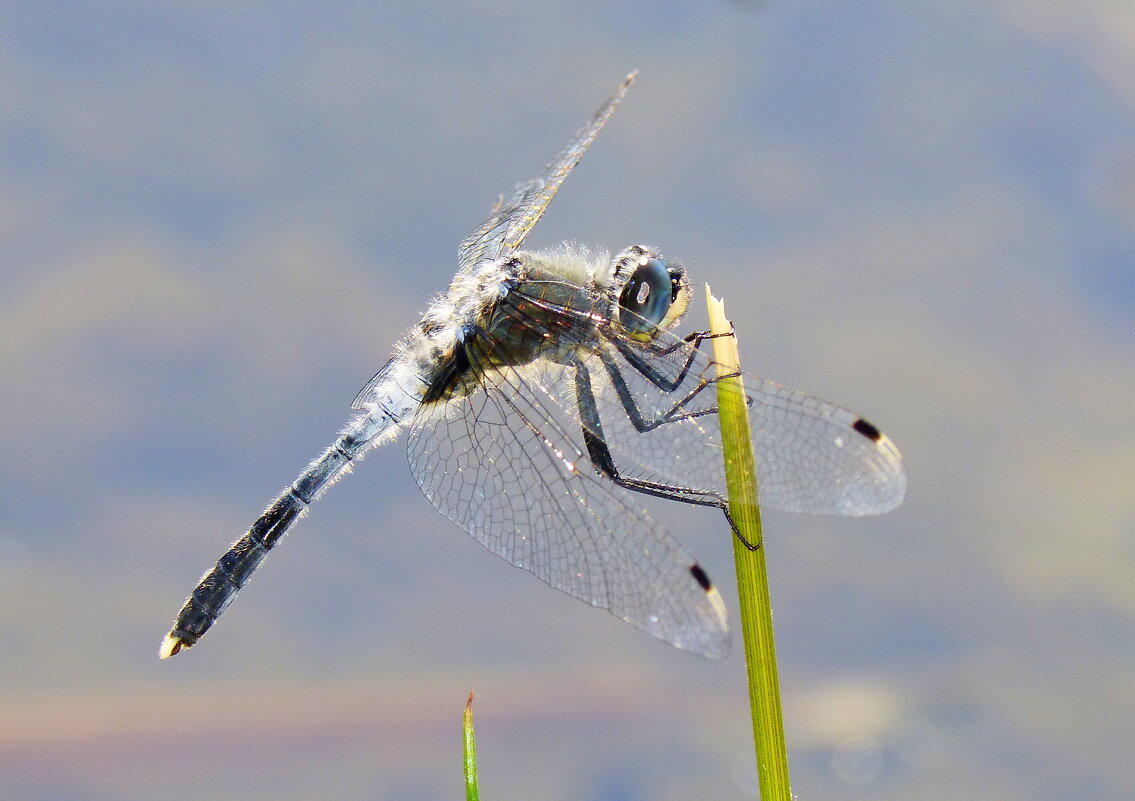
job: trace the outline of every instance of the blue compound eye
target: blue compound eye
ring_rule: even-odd
[[[664,263],[657,258],[650,258],[645,263],[639,264],[627,282],[620,296],[620,322],[630,335],[649,335],[663,320],[674,298],[674,291],[671,277]]]

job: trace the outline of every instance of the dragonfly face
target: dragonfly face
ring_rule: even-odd
[[[648,246],[635,245],[610,258],[570,244],[551,251],[525,251],[518,248],[629,87],[633,74],[537,179],[522,185],[459,247],[459,272],[421,320],[398,344],[390,361],[362,388],[352,406],[358,412],[331,446],[307,468],[199,582],[161,646],[163,658],[194,644],[214,622],[266,555],[309,505],[367,449],[391,440],[405,429],[410,469],[430,504],[485,547],[550,584],[680,648],[716,658],[728,653],[730,643],[724,603],[702,567],[641,505],[643,495],[727,509],[716,401],[717,368],[703,348],[706,333],[674,334],[692,296],[685,269]],[[876,427],[851,412],[755,376],[745,376],[763,505],[795,511],[861,515],[886,511],[901,502],[907,481],[898,450]]]

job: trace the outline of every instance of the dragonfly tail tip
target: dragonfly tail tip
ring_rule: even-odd
[[[166,635],[161,644],[159,651],[159,657],[164,660],[178,653],[184,645],[184,641],[171,633]]]

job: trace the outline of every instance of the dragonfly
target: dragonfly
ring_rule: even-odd
[[[730,652],[730,633],[724,601],[698,560],[643,508],[643,495],[724,510],[730,526],[715,390],[720,378],[706,346],[709,333],[676,334],[693,293],[686,268],[654,247],[636,244],[611,255],[574,244],[532,251],[520,248],[562,184],[613,113],[637,75],[632,72],[536,179],[520,184],[507,203],[499,199],[488,218],[459,245],[457,274],[352,402],[353,416],[330,446],[311,462],[199,581],[159,648],[163,659],[195,644],[226,609],[271,549],[321,495],[369,450],[406,434],[409,466],[425,497],[437,510],[488,549],[554,587],[677,647],[715,659]],[[798,512],[859,515],[887,512],[903,501],[907,478],[900,453],[888,437],[856,413],[748,374],[743,378],[755,440],[760,499],[764,506]]]

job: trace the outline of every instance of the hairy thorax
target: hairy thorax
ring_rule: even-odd
[[[483,384],[486,374],[503,368],[521,366],[540,358],[563,364],[596,347],[599,320],[607,319],[609,300],[595,282],[594,261],[569,257],[578,255],[556,251],[548,254],[520,252],[507,260],[488,262],[455,278],[446,294],[438,298],[423,318],[411,344],[418,370],[431,377],[422,397],[422,403],[446,402],[471,394]]]

